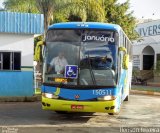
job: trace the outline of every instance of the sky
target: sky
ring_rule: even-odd
[[[135,12],[134,13],[133,15],[137,18],[140,19],[160,19],[160,0],[130,0],[130,10]],[[121,3],[125,2],[127,0],[117,0]]]
[[[2,6],[3,0],[0,0],[0,8],[4,6]]]
[[[0,7],[2,7],[3,0],[0,0]]]
[[[135,12],[134,13],[133,15],[137,18],[140,19],[160,19],[160,0],[130,0],[130,10]],[[122,3],[126,1],[127,0],[118,0],[118,2]],[[3,0],[0,0],[0,7],[2,7]]]

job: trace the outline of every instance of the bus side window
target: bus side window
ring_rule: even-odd
[[[119,79],[120,81],[121,72],[122,68],[123,56],[124,53],[121,51],[119,51],[118,54],[118,83],[120,82]]]

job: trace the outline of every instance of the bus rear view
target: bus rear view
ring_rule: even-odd
[[[119,112],[122,101],[127,98],[128,100],[129,92],[129,86],[130,82],[128,77],[128,68],[123,68],[123,59],[126,53],[126,52],[119,50],[124,48],[119,45],[120,39],[119,35],[120,33],[120,28],[118,25],[114,25],[101,23],[87,23],[77,22],[73,23],[69,22],[70,23],[63,23],[55,24],[49,27],[46,38],[45,47],[45,53],[43,73],[42,100],[42,105],[43,109],[48,110],[52,110],[60,113],[65,112],[106,112],[110,114],[114,114]]]

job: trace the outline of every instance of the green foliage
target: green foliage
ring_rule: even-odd
[[[53,23],[66,22],[69,20],[63,15],[65,14],[59,13],[54,13],[53,20],[50,22]]]
[[[136,18],[132,16],[133,12],[131,11],[129,11],[129,0],[125,0],[127,1],[121,4],[117,2],[119,1],[117,0],[76,0],[72,0],[73,4],[72,6],[68,8],[66,12],[62,14],[65,14],[65,19],[67,15],[68,21],[78,21],[76,20],[85,21],[106,22],[108,23],[119,24],[122,28],[129,38],[131,40],[135,40],[139,38],[139,36],[137,32],[135,31],[136,23]]]
[[[139,36],[135,30],[136,25],[136,21],[135,17],[132,16],[133,12],[131,11],[129,11],[129,0],[128,0],[125,2],[121,4],[116,2],[118,1],[116,0],[105,0],[104,2],[104,6],[106,14],[106,21],[109,23],[119,24],[122,28],[129,38],[129,39],[134,40],[138,38]]]
[[[38,11],[36,7],[35,6],[35,0],[4,0],[3,6],[4,5],[6,10],[8,11],[17,12],[24,12],[27,13],[25,12],[30,13],[38,13]]]
[[[91,0],[71,0],[72,2],[72,6],[69,7],[67,12],[66,12],[68,16],[68,20],[71,21],[77,21],[77,18],[81,20],[82,21],[91,21],[89,22],[93,21],[104,22],[105,20],[105,14],[101,1]],[[76,19],[73,19],[74,18]]]

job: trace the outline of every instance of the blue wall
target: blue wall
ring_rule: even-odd
[[[0,96],[33,96],[34,92],[33,83],[33,71],[22,71],[18,72],[8,71],[9,72],[4,71],[0,71]]]
[[[43,14],[35,14],[27,13],[9,12],[0,12],[0,33],[8,33],[27,34],[42,34],[44,31],[44,18]],[[0,96],[33,96],[34,92],[33,81],[33,71],[21,71],[17,72],[13,71],[0,71]]]

